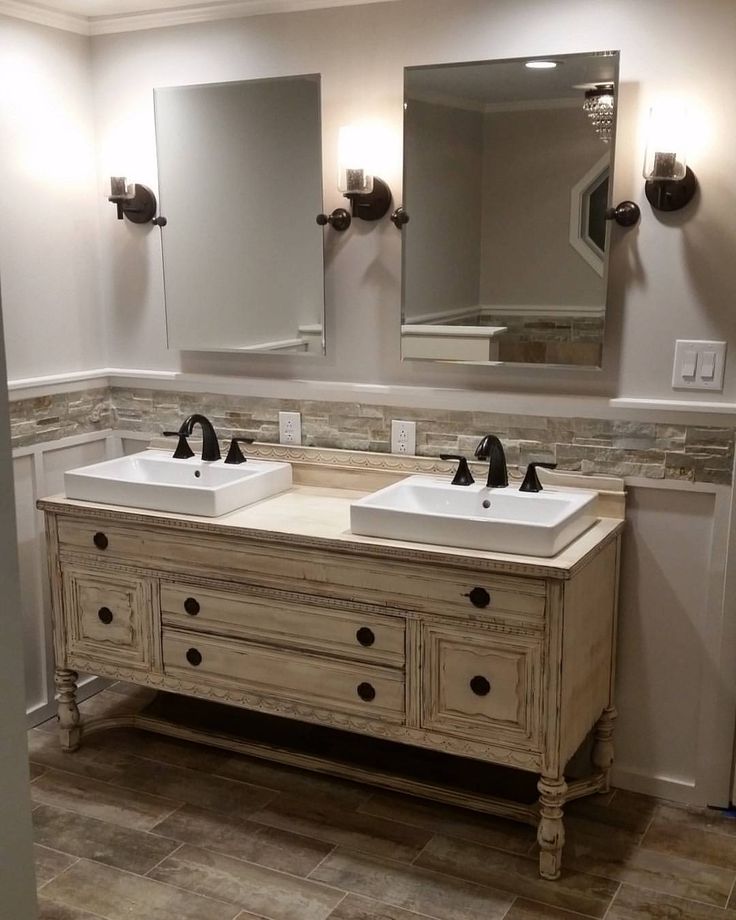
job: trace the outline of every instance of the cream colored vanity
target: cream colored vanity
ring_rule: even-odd
[[[407,474],[449,468],[432,460],[261,445],[254,449],[260,457],[293,462],[293,489],[219,518],[200,518],[54,498],[39,502],[45,513],[50,565],[62,747],[73,752],[85,733],[115,724],[110,720],[82,725],[74,696],[78,670],[505,766],[539,774],[539,802],[526,805],[422,781],[392,780],[390,773],[349,767],[311,756],[293,762],[539,824],[540,872],[546,878],[558,877],[564,840],[563,805],[571,799],[607,789],[615,712],[612,701],[618,561],[624,497],[620,480],[585,480],[586,487],[599,488],[597,522],[556,557],[545,559],[359,537],[349,532],[349,501]],[[285,751],[156,723],[142,715],[134,724],[285,760]],[[564,767],[592,729],[595,736],[590,777],[566,781]]]

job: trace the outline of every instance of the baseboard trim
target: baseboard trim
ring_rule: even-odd
[[[669,777],[643,774],[623,768],[618,768],[614,765],[611,775],[611,784],[617,788],[633,792],[656,797],[680,803],[701,805],[714,804],[698,800],[695,783],[674,779]]]

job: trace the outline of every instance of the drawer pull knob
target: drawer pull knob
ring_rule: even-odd
[[[357,686],[357,693],[361,700],[369,702],[375,699],[376,693],[375,689],[370,683],[362,682]]]
[[[93,542],[96,547],[101,550],[105,550],[108,546],[108,539],[106,535],[101,532],[94,533]]]
[[[474,606],[480,608],[484,608],[488,606],[491,600],[490,595],[486,589],[479,587],[475,587],[469,592],[462,596],[468,597]]]
[[[184,602],[184,608],[187,614],[192,616],[196,616],[200,611],[200,604],[196,599],[192,597],[187,597]]]
[[[112,622],[113,618],[113,614],[111,610],[107,607],[102,606],[98,611],[98,618],[103,624],[108,625]]]
[[[375,635],[371,629],[367,627],[362,627],[357,630],[356,635],[357,640],[362,646],[367,647],[372,646],[375,641]]]
[[[190,665],[195,666],[195,667],[200,665],[202,661],[202,654],[198,649],[194,648],[189,648],[186,653],[186,658]]]
[[[473,677],[470,681],[470,687],[473,693],[479,696],[487,696],[491,689],[491,685],[487,678],[479,675]]]

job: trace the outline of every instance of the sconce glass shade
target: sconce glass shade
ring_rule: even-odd
[[[373,190],[373,176],[370,171],[368,163],[368,156],[371,149],[371,139],[367,130],[357,126],[344,126],[339,129],[338,144],[338,188],[343,195],[361,195],[370,194]]]
[[[119,202],[132,200],[135,196],[135,188],[134,184],[128,184],[127,177],[121,176],[115,177],[114,175],[110,180],[110,193],[109,200],[115,202]]]
[[[650,110],[649,126],[643,172],[644,178],[649,181],[680,181],[686,178],[687,169],[686,146],[685,142],[687,131],[687,113],[685,109],[671,106],[654,108]]]
[[[609,143],[612,137],[614,120],[614,90],[612,84],[601,84],[586,91],[583,109],[590,119],[596,133],[603,142]]]

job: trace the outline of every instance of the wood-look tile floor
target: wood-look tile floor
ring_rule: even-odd
[[[533,828],[209,748],[139,732],[115,730],[90,737],[76,754],[64,754],[58,747],[53,721],[29,732],[40,920],[442,920],[578,920],[582,917],[610,920],[736,920],[736,819],[711,811],[690,809],[622,791],[574,803],[567,809],[567,842],[562,879],[554,883],[538,879]],[[141,707],[148,692],[118,684],[81,705],[83,712],[96,715]]]

